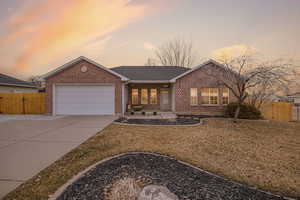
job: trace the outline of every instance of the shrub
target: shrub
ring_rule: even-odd
[[[238,118],[241,119],[262,119],[261,112],[255,107],[251,105],[247,104],[242,104],[240,110],[240,112]],[[237,103],[231,103],[229,104],[228,104],[225,110],[225,116],[233,118],[238,105]]]

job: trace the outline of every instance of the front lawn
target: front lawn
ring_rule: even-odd
[[[275,122],[241,121],[238,123],[223,119],[209,119],[203,125],[182,127],[176,126],[170,126],[166,127],[158,126],[133,126],[112,124],[80,146],[69,153],[8,195],[4,200],[18,199],[23,200],[28,199],[47,199],[50,194],[54,193],[57,189],[74,175],[81,171],[92,164],[103,159],[120,153],[141,151],[146,152],[153,152],[168,155],[191,164],[200,168],[232,180],[285,196],[296,197],[300,197],[300,124],[289,122]]]

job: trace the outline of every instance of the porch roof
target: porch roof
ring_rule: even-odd
[[[170,82],[170,80],[180,75],[191,69],[177,66],[121,66],[119,67],[112,68],[110,69],[130,79],[130,82],[143,83],[163,83]]]

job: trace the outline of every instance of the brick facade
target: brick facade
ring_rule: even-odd
[[[98,84],[114,84],[115,88],[115,110],[116,114],[118,113],[122,113],[122,83],[121,78],[106,71],[86,61],[82,60],[67,68],[62,71],[55,74],[51,76],[46,79],[46,113],[52,114],[53,107],[52,109],[53,101],[52,103],[53,95],[53,84],[59,84],[63,83],[72,84],[76,84],[80,83],[85,84],[93,83]],[[85,65],[88,69],[87,72],[81,72],[81,66]]]
[[[215,70],[215,73],[219,73],[221,75],[219,71],[214,68],[213,64],[209,64],[202,67],[176,80],[175,87],[175,109],[177,113],[188,113],[208,115],[223,115],[225,106],[223,105],[203,105],[201,101],[201,97],[200,88],[224,88],[217,85],[216,79],[208,74],[203,70]],[[190,88],[198,88],[198,105],[191,105],[190,96]],[[233,94],[229,91],[229,102],[235,101]],[[219,91],[219,101],[220,103],[221,95]]]
[[[131,89],[135,88],[139,89],[139,103],[140,105],[141,89],[146,87],[148,90],[148,104],[143,105],[144,109],[155,110],[159,110],[163,108],[163,110],[173,110],[177,113],[188,113],[208,115],[223,115],[225,106],[221,102],[221,92],[219,92],[219,105],[206,105],[202,103],[200,88],[225,88],[219,86],[215,78],[207,74],[205,70],[212,70],[209,74],[213,73],[221,75],[221,71],[216,69],[213,63],[208,64],[176,80],[173,88],[173,84],[167,83],[156,84],[136,83],[131,83],[126,86],[124,97],[122,97],[122,85],[123,83],[120,77],[96,66],[86,60],[81,60],[71,66],[46,78],[46,113],[52,114],[53,110],[53,88],[54,84],[113,84],[115,87],[115,113],[117,114],[122,113],[122,98],[127,99],[126,105],[131,105]],[[169,106],[165,108],[165,104],[161,106],[161,89],[168,90],[169,94]],[[192,88],[198,88],[198,105],[191,105],[190,90]],[[150,104],[150,89],[157,89],[157,104]],[[236,100],[231,92],[229,92],[229,101],[232,102]],[[84,64],[88,69],[86,72],[82,72],[81,68]],[[175,104],[173,108],[173,103]]]

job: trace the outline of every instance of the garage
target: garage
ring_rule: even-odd
[[[54,92],[55,92],[53,104],[54,104],[54,113],[57,115],[111,115],[115,113],[115,104],[114,106],[115,98],[115,87],[112,85],[56,85]]]

